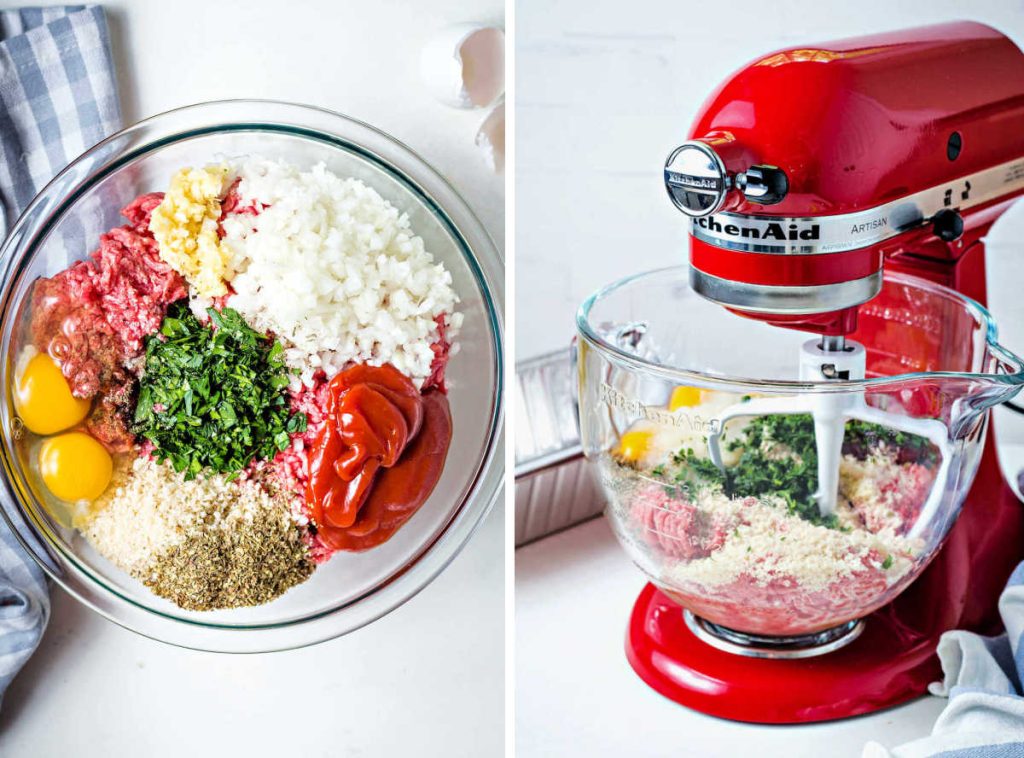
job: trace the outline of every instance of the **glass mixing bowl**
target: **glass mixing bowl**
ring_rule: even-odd
[[[687,621],[731,641],[816,639],[819,644],[853,634],[860,618],[892,600],[924,570],[953,524],[979,464],[991,407],[1012,397],[1024,381],[1024,363],[997,343],[995,325],[983,306],[951,290],[907,275],[887,273],[881,295],[861,308],[858,331],[849,337],[866,349],[866,379],[854,381],[804,381],[799,374],[800,352],[809,335],[738,316],[692,292],[685,266],[642,274],[613,284],[587,299],[578,313],[579,415],[584,453],[596,468],[607,497],[607,515],[621,544],[655,585],[690,612]],[[860,410],[864,419],[838,424],[843,439],[836,508],[827,514],[818,506],[815,432],[811,414],[786,411],[775,415],[744,415],[745,408],[815,408],[825,399]],[[721,435],[719,466],[711,460],[708,442]],[[931,436],[906,430],[929,429]]]
[[[226,652],[252,652],[299,647],[345,634],[388,613],[428,584],[459,552],[496,499],[503,477],[502,338],[503,262],[488,234],[463,200],[437,172],[401,143],[369,126],[326,110],[278,102],[230,100],[181,108],[138,123],[95,146],[60,173],[26,209],[0,250],[0,338],[5,359],[0,366],[0,381],[7,395],[1,411],[4,515],[30,553],[64,589],[106,617],[144,635],[183,646]],[[14,362],[26,339],[27,304],[34,280],[52,275],[96,248],[98,235],[121,223],[118,210],[141,193],[163,189],[176,169],[249,153],[284,159],[305,168],[321,160],[338,175],[359,177],[405,214],[429,251],[450,270],[465,321],[447,372],[454,435],[443,474],[429,500],[389,542],[363,553],[337,553],[308,580],[267,605],[235,610],[190,613],[158,597],[98,554],[76,530],[69,528],[29,471],[25,440],[12,413],[11,392]]]

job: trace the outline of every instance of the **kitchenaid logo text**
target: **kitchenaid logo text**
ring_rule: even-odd
[[[817,223],[801,227],[793,222],[787,225],[776,222],[767,222],[757,221],[757,226],[749,225],[739,226],[732,223],[723,224],[715,220],[714,215],[695,219],[694,222],[701,228],[713,233],[732,237],[762,240],[795,241],[807,240],[811,241],[820,239],[820,227]]]
[[[706,420],[696,414],[672,413],[664,408],[648,406],[634,398],[630,398],[603,381],[600,385],[599,401],[632,417],[645,419],[663,425],[682,428],[708,435],[719,431],[719,423],[717,419]]]
[[[681,186],[693,189],[700,189],[714,191],[718,191],[721,187],[721,179],[714,177],[702,177],[678,173],[670,171],[666,171],[666,179],[669,183],[677,186]]]

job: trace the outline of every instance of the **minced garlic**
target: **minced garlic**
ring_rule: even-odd
[[[228,166],[223,164],[196,168],[183,168],[175,174],[162,201],[153,211],[149,227],[158,243],[160,258],[185,278],[199,295],[205,297],[218,297],[227,293],[225,281],[228,277],[230,254],[221,245],[217,224],[221,213],[221,198],[228,184]]]

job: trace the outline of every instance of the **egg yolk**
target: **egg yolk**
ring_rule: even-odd
[[[620,437],[619,448],[619,453],[620,457],[628,461],[634,462],[638,460],[647,453],[650,443],[651,433],[647,431],[628,431]]]
[[[40,353],[32,357],[27,363],[15,386],[14,403],[16,412],[26,427],[35,434],[46,435],[65,430],[81,422],[89,412],[91,404],[89,400],[74,397],[69,386],[58,365],[48,354]]]
[[[687,386],[678,386],[673,389],[669,404],[669,411],[671,412],[684,407],[693,407],[701,403],[701,389],[697,387]]]
[[[112,477],[113,463],[110,455],[102,445],[89,435],[81,432],[70,432],[44,440],[39,453],[39,469],[44,482],[53,495],[62,500],[73,502],[84,500],[95,500],[105,491]]]

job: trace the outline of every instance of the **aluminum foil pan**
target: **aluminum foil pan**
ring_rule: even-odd
[[[518,546],[599,515],[604,507],[604,499],[583,458],[576,419],[574,381],[570,352],[566,349],[518,363],[515,401],[516,427],[515,453],[516,507],[515,541]]]

